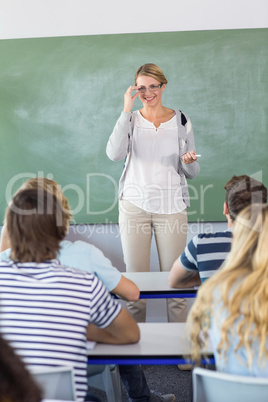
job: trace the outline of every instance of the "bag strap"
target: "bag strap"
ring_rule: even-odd
[[[186,116],[180,109],[177,113],[176,111],[177,118],[178,130],[178,138],[180,144],[181,140],[180,142],[181,139],[185,144],[187,138],[186,129],[186,125],[188,121]],[[181,148],[181,145],[180,146]]]
[[[187,118],[186,117],[180,109],[181,117],[181,126],[182,124],[185,128],[185,126],[187,122]]]
[[[181,142],[185,143],[186,141],[187,136],[186,131],[187,118],[185,114],[180,110],[179,109],[179,113],[177,112],[175,112],[177,117],[178,131],[178,137],[179,147],[181,147]],[[132,141],[134,126],[135,119],[135,115],[132,113],[131,113],[129,121],[129,131],[128,135],[131,142]]]

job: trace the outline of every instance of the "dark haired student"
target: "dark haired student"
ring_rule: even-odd
[[[237,216],[241,211],[250,205],[255,204],[267,204],[267,188],[260,182],[246,175],[234,176],[228,181],[224,187],[226,191],[225,201],[223,205],[223,212],[227,220],[227,230],[220,232],[198,234],[189,243],[182,254],[174,263],[169,276],[169,284],[173,287],[187,287],[199,285],[212,276],[222,265],[230,251],[231,247],[233,227]]]

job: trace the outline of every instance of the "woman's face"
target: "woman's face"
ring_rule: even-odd
[[[145,90],[144,92],[140,93],[139,97],[144,106],[154,106],[159,103],[161,103],[161,99],[162,93],[166,86],[166,84],[162,84],[161,89],[157,86],[161,85],[161,83],[157,80],[149,76],[144,76],[142,75],[137,78],[136,83],[137,81],[137,86]]]

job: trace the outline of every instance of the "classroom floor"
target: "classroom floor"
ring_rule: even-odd
[[[177,366],[171,365],[164,365],[156,366],[150,365],[148,366],[142,366],[149,386],[151,390],[154,390],[163,394],[173,393],[176,397],[176,402],[191,402],[192,398],[191,386],[192,380],[192,371],[180,371]],[[106,396],[105,392],[101,391],[91,388],[92,392],[93,393],[100,398],[102,402],[108,402]],[[128,402],[128,397],[123,385],[122,386],[122,390],[123,402]]]

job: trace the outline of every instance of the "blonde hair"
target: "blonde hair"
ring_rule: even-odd
[[[137,85],[137,78],[140,76],[149,76],[155,79],[162,84],[167,84],[168,81],[167,80],[161,68],[156,65],[152,63],[147,63],[138,68],[138,69],[135,74],[135,85]]]
[[[221,324],[220,333],[222,337],[217,348],[221,359],[226,361],[228,348],[232,342],[230,335],[230,329],[236,324],[236,334],[239,340],[234,352],[241,348],[245,348],[247,357],[247,366],[251,369],[254,356],[253,341],[259,339],[259,345],[258,360],[259,364],[264,363],[268,356],[266,345],[268,330],[268,226],[268,205],[252,204],[243,210],[236,219],[234,227],[232,248],[222,268],[204,283],[200,288],[187,320],[191,345],[191,356],[196,362],[200,362],[201,349],[206,345],[211,321],[211,316],[216,309],[226,309],[229,315]],[[222,306],[217,305],[218,301],[213,299],[213,293],[216,288],[220,291]]]

